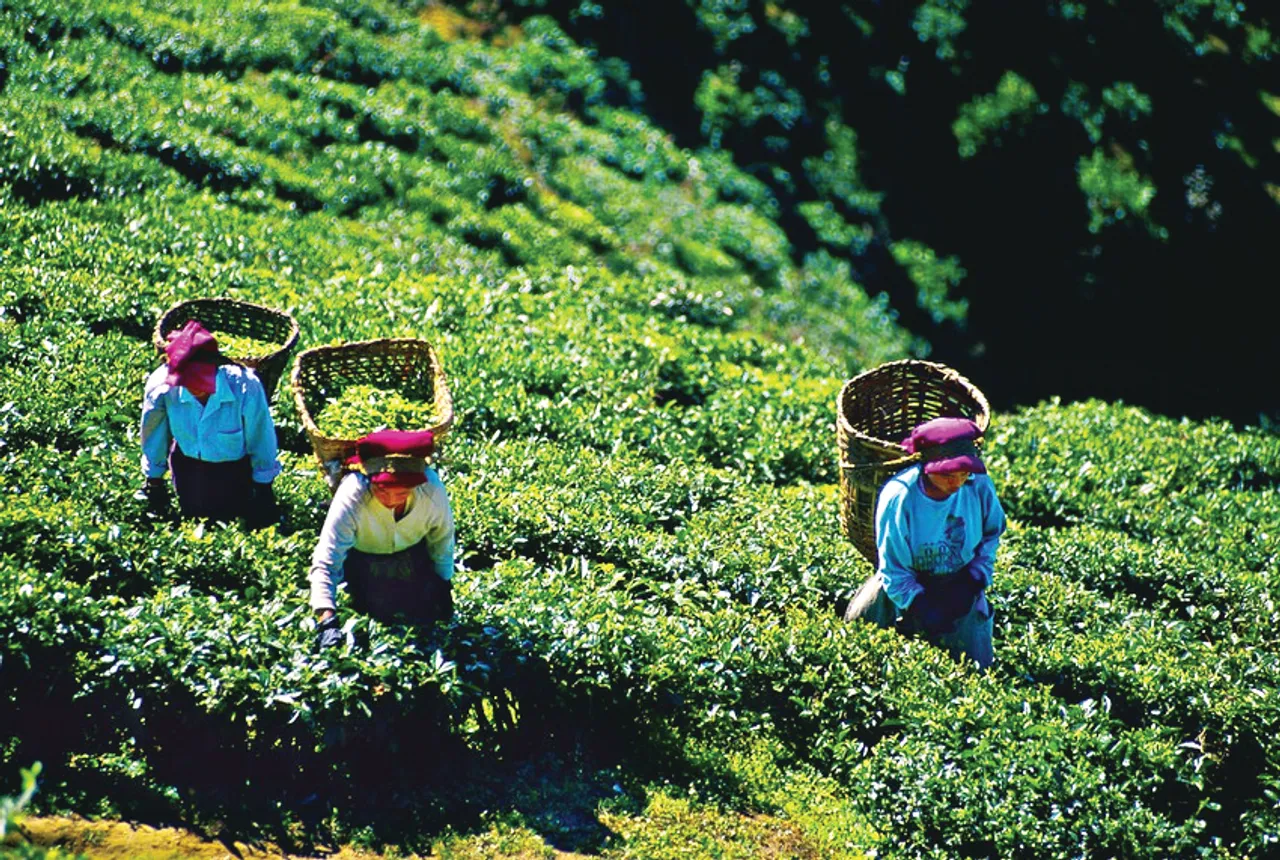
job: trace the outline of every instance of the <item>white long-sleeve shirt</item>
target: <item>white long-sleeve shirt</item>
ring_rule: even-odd
[[[451,507],[446,491],[435,470],[427,468],[427,481],[417,487],[407,500],[404,515],[397,521],[393,511],[375,500],[367,476],[352,472],[342,479],[333,499],[313,555],[309,574],[311,607],[315,610],[336,610],[335,597],[336,585],[343,580],[343,565],[351,548],[370,554],[388,554],[407,549],[426,539],[436,575],[448,581],[453,576],[454,526]]]
[[[280,473],[276,434],[263,386],[251,369],[225,363],[217,369],[216,389],[203,404],[183,386],[167,384],[168,367],[162,365],[150,375],[145,385],[141,421],[142,468],[146,478],[161,478],[169,467],[167,461],[171,442],[176,441],[179,450],[188,457],[209,462],[232,462],[249,456],[255,483],[269,483]]]

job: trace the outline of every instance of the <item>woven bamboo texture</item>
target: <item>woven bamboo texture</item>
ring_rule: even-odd
[[[882,364],[847,381],[837,399],[837,439],[840,461],[840,522],[845,535],[872,565],[877,565],[874,519],[879,492],[889,478],[913,461],[900,444],[918,424],[942,416],[972,418],[985,433],[990,421],[990,408],[984,394],[957,371],[939,363],[910,360]]]
[[[226,298],[202,298],[179,302],[166,311],[157,322],[153,335],[153,341],[157,349],[163,351],[168,335],[195,319],[216,335],[221,332],[240,337],[247,337],[279,346],[276,350],[264,355],[239,355],[223,352],[226,357],[255,370],[265,389],[267,398],[271,398],[286,368],[291,352],[299,339],[299,325],[288,313],[263,306]]]
[[[453,403],[438,355],[428,342],[418,339],[381,339],[308,349],[300,353],[292,373],[292,388],[296,406],[317,458],[323,466],[328,461],[344,462],[355,453],[356,440],[327,436],[316,425],[312,412],[319,414],[329,399],[339,397],[345,389],[353,385],[371,385],[384,390],[397,391],[406,398],[432,402],[439,421],[435,426],[420,428],[393,428],[401,430],[433,430],[438,440],[450,429],[454,419]]]

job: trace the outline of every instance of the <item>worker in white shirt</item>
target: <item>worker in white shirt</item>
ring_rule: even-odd
[[[153,372],[146,381],[141,415],[141,464],[146,482],[144,492],[151,512],[163,515],[169,507],[168,485],[163,475],[170,470],[182,516],[226,520],[244,517],[251,526],[266,526],[278,518],[272,482],[280,472],[276,433],[263,386],[254,371],[222,357],[215,338],[200,322],[192,320],[170,336],[165,347],[166,364]]]
[[[451,618],[453,609],[452,594],[454,527],[449,497],[435,470],[426,465],[434,445],[433,433],[381,430],[359,439],[349,473],[340,481],[312,557],[309,576],[312,608],[316,614],[321,648],[344,641],[337,615],[336,586],[345,579],[355,610],[382,620],[420,623]]]

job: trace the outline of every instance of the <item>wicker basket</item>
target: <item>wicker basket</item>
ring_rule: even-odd
[[[431,400],[440,419],[436,425],[426,428],[395,428],[406,430],[432,429],[438,440],[451,427],[454,417],[452,400],[439,358],[428,342],[417,339],[382,339],[332,346],[310,348],[300,353],[292,373],[292,386],[295,403],[317,459],[328,469],[327,463],[343,463],[355,453],[356,440],[330,437],[323,434],[314,421],[312,410],[318,414],[329,398],[336,398],[349,386],[362,384],[398,391],[406,397],[419,400]]]
[[[983,393],[957,372],[941,364],[912,360],[886,363],[854,377],[844,385],[837,399],[837,438],[840,460],[840,523],[847,537],[871,564],[877,564],[874,519],[879,491],[890,477],[917,460],[899,445],[919,423],[944,416],[972,418],[984,432],[991,421],[989,406]]]
[[[241,337],[248,337],[278,345],[277,349],[269,354],[252,356],[225,354],[231,359],[255,370],[265,389],[267,398],[271,398],[289,360],[289,356],[299,338],[299,326],[292,316],[285,312],[254,304],[225,298],[203,298],[184,301],[174,305],[159,318],[153,334],[153,341],[157,349],[163,351],[170,333],[183,327],[188,321],[197,320],[212,333],[222,332]]]

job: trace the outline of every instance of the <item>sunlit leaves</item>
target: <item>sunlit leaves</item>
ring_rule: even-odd
[[[1123,153],[1118,156],[1109,155],[1101,149],[1095,149],[1090,156],[1080,158],[1077,164],[1077,181],[1086,198],[1086,203],[1089,214],[1088,229],[1095,233],[1130,218],[1142,224],[1156,237],[1167,235],[1167,231],[1150,220],[1147,211],[1156,194],[1156,187],[1153,181],[1141,175],[1135,168],[1131,157]]]
[[[1001,78],[994,92],[976,97],[967,104],[960,106],[958,118],[952,123],[952,131],[957,140],[960,156],[964,158],[974,156],[990,137],[998,144],[1001,139],[1000,135],[1026,123],[1042,107],[1034,87],[1026,80],[1012,71],[1007,71]]]

